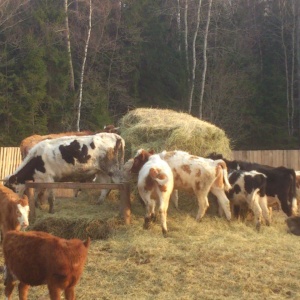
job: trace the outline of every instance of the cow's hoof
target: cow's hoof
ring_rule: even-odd
[[[270,221],[268,220],[266,220],[266,226],[270,226]]]
[[[257,223],[256,225],[256,229],[258,233],[259,232],[261,227],[261,223]]]
[[[167,236],[167,230],[163,229],[162,228],[163,237],[166,238]]]

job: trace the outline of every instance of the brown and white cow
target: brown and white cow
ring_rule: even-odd
[[[0,184],[0,223],[2,235],[3,238],[8,230],[18,230],[25,229],[29,224],[28,218],[29,216],[29,205],[27,196],[24,195],[22,198],[17,194],[8,188]]]
[[[169,201],[174,185],[173,173],[168,163],[160,158],[159,154],[153,154],[141,149],[139,149],[136,155],[131,169],[133,173],[138,173],[138,181],[137,183],[139,194],[146,206],[146,211],[144,228],[148,230],[151,221],[155,220],[155,210],[156,204],[158,204],[160,216],[163,235],[166,237],[167,233],[167,212],[169,204]],[[141,155],[143,157],[147,156],[147,159],[140,160]]]
[[[61,291],[64,291],[65,299],[70,300],[75,300],[75,287],[79,280],[82,274],[86,260],[90,243],[89,237],[84,243],[78,239],[65,240],[44,232],[34,231],[23,232],[13,231],[8,231],[3,242],[3,251],[5,263],[5,276],[4,280],[5,288],[5,295],[8,299],[12,299],[12,293],[17,280],[19,283],[19,295],[20,299],[27,300],[29,287],[47,284],[51,300],[56,300],[61,299]]]
[[[229,221],[231,218],[231,214],[229,201],[225,193],[231,188],[228,178],[227,170],[225,162],[221,160],[216,161],[192,155],[187,152],[181,151],[164,151],[159,153],[160,157],[168,163],[172,170],[174,178],[174,189],[192,190],[196,195],[198,202],[198,212],[196,218],[199,222],[204,215],[209,205],[208,198],[209,191],[217,197],[219,205],[221,208],[220,212],[224,212]],[[149,155],[145,154],[145,151],[140,150],[141,155],[135,158],[132,170],[134,173],[135,166],[148,159]]]
[[[125,142],[119,135],[112,133],[98,133],[98,134],[86,136],[72,136],[42,141],[35,145],[29,152],[25,160],[21,163],[13,174],[7,177],[6,185],[17,192],[22,195],[25,189],[25,182],[32,180],[36,182],[82,181],[91,180],[97,174],[102,173],[111,178],[116,184],[122,180],[122,167],[124,163],[124,152]],[[50,190],[48,199],[49,205],[49,212],[53,212],[54,195],[53,190]]]

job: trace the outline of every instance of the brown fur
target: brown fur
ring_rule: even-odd
[[[133,164],[131,168],[131,172],[134,173],[139,173],[139,172],[143,166],[148,160],[150,156],[154,154],[154,151],[149,151],[141,150],[141,152],[135,157],[134,158]]]
[[[191,174],[191,169],[189,165],[182,165],[181,167],[186,173]]]
[[[81,276],[87,256],[90,239],[83,243],[82,241],[77,239],[67,240],[60,238],[44,232],[32,231],[27,232],[9,231],[4,239],[3,246],[3,251],[6,265],[8,269],[8,276],[5,281],[5,295],[10,299],[16,281],[11,277],[11,273],[20,281],[19,288],[20,299],[27,299],[29,286],[34,286],[47,284],[49,290],[50,298],[56,300],[61,299],[60,294],[63,289],[65,293],[65,299],[70,300],[75,299],[75,287]]]
[[[20,204],[24,207],[24,206],[29,205],[27,196],[24,195],[22,198],[17,194],[8,188],[2,185],[0,185],[0,223],[2,234],[4,238],[8,230],[20,230],[21,226],[18,221],[18,210],[17,205]]]
[[[223,188],[224,184],[222,183],[224,183],[223,176],[223,171],[222,166],[218,165],[216,167],[216,179],[214,183],[215,188],[216,187]]]

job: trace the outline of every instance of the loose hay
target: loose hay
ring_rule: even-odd
[[[121,136],[125,139],[127,151],[129,156],[134,155],[139,148],[152,149],[158,152],[165,150],[180,150],[187,151],[195,155],[201,156],[205,156],[212,152],[223,153],[224,156],[231,157],[230,142],[223,130],[210,123],[203,121],[188,114],[165,109],[140,108],[127,113],[120,121]]]

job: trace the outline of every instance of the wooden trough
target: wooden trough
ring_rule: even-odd
[[[30,222],[34,222],[35,218],[35,208],[34,193],[34,189],[38,188],[65,189],[97,189],[102,190],[100,189],[121,190],[120,197],[120,216],[122,216],[125,224],[130,224],[131,216],[130,188],[130,183],[126,182],[121,183],[117,184],[113,183],[108,184],[92,183],[66,182],[44,183],[26,182],[26,188],[28,192],[29,201],[30,207]]]

